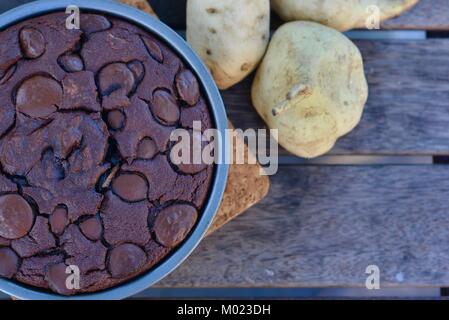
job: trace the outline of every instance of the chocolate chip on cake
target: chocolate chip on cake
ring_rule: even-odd
[[[18,239],[26,235],[32,228],[34,220],[34,214],[32,208],[24,198],[17,194],[9,194],[0,196],[0,237],[8,239]]]
[[[127,66],[131,71],[133,74],[136,81],[139,82],[144,78],[145,72],[145,68],[141,61],[135,60],[127,64]]]
[[[115,91],[122,90],[125,94],[129,94],[132,89],[134,85],[135,80],[132,71],[128,68],[126,64],[120,63],[112,63],[101,70],[99,74],[98,79],[100,90],[102,95],[109,95]]]
[[[132,202],[136,202],[144,200],[147,196],[148,188],[147,181],[141,176],[137,174],[133,173],[122,173],[115,178],[112,184],[112,188],[115,194],[121,198],[127,201]]]
[[[89,35],[96,32],[104,31],[110,28],[111,26],[111,22],[105,17],[101,15],[87,15],[83,14],[81,15],[80,16],[80,28],[88,35]]]
[[[59,57],[58,61],[61,67],[67,72],[78,72],[83,70],[84,68],[84,64],[80,56],[76,54],[72,53],[68,53],[70,54],[65,54]]]
[[[199,90],[199,86],[196,78],[191,71],[187,70],[182,70],[176,77],[176,85],[180,98],[184,101],[190,106],[195,106],[198,101],[200,94]]]
[[[13,65],[2,74],[0,74],[0,85],[2,85],[6,83],[13,75],[15,72],[17,68],[17,66],[15,65]]]
[[[17,90],[16,101],[16,106],[19,111],[33,118],[46,118],[57,111],[58,106],[62,104],[62,89],[60,84],[55,80],[49,77],[38,75],[36,75],[24,81]]]
[[[19,264],[19,258],[16,253],[12,250],[8,248],[0,248],[0,276],[3,277],[7,278],[11,278],[15,275],[18,270]]]
[[[34,28],[28,27],[21,30],[19,34],[21,48],[23,53],[25,57],[32,59],[38,58],[45,52],[46,44],[45,39],[42,33],[38,30]]]
[[[162,63],[164,59],[161,49],[158,44],[149,38],[147,37],[142,37],[142,40],[149,53],[151,57],[160,63]]]
[[[49,266],[46,275],[46,279],[48,284],[51,289],[60,294],[65,295],[70,295],[75,293],[74,289],[69,289],[67,285],[67,280],[70,274],[66,273],[67,267],[63,262],[58,264]]]
[[[156,144],[153,139],[149,138],[150,137],[145,137],[140,141],[138,146],[137,157],[140,159],[151,159],[158,153],[158,149]]]
[[[110,254],[109,261],[109,270],[113,278],[118,278],[127,276],[134,273],[142,267],[146,260],[146,255],[144,251],[139,247],[133,244],[126,243],[118,246],[113,249]]]
[[[180,115],[180,111],[176,99],[169,93],[164,90],[157,90],[153,96],[153,101],[151,106],[153,113],[158,120],[165,125],[174,125],[178,122]]]
[[[175,164],[179,171],[185,174],[196,174],[207,168],[207,164],[203,160],[202,156],[203,156],[204,149],[207,145],[205,141],[202,141],[203,137],[201,132],[192,130],[186,138],[182,137],[179,140],[174,146],[172,150],[174,152],[179,150],[181,158],[179,159],[180,161]],[[187,156],[183,157],[183,152],[187,152]]]
[[[89,239],[93,241],[98,240],[100,239],[102,234],[103,228],[100,219],[96,217],[93,217],[80,223],[80,228],[84,235]]]
[[[49,218],[49,222],[51,227],[52,232],[59,235],[62,234],[65,228],[69,222],[67,208],[64,206],[57,206]]]
[[[177,204],[168,207],[159,212],[156,218],[153,228],[158,242],[166,247],[174,247],[182,241],[192,229],[197,219],[198,214],[195,208],[189,205]]]
[[[116,130],[122,129],[125,125],[126,117],[123,111],[119,110],[113,110],[108,113],[107,118],[108,123],[111,129]]]

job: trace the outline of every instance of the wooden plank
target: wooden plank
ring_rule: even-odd
[[[420,0],[416,6],[409,11],[396,18],[385,21],[382,25],[382,29],[410,29],[435,30],[442,31],[449,30],[449,2],[446,0]]]
[[[270,196],[241,216],[204,240],[188,260],[158,285],[164,287],[364,287],[366,277],[365,270],[368,265],[377,265],[381,271],[381,287],[449,286],[449,231],[448,197],[449,193],[449,166],[427,166],[284,166],[277,175],[273,177]]]
[[[368,41],[355,41],[364,56],[366,73],[370,88],[370,96],[361,123],[353,132],[339,141],[330,154],[383,154],[418,155],[449,154],[449,83],[448,79],[449,69],[449,39],[429,39],[404,41],[398,40]],[[231,120],[235,126],[243,129],[264,127],[263,122],[252,107],[250,93],[252,78],[250,78],[222,94]],[[284,150],[279,150],[281,155],[289,154]]]
[[[385,21],[382,25],[382,29],[401,29],[406,30],[410,29],[435,30],[449,30],[449,4],[447,0],[421,0],[416,6],[399,17]],[[185,11],[186,0],[149,0],[153,7],[163,21],[175,29],[181,30],[185,29],[186,22]],[[283,23],[275,14],[272,20],[273,29]]]

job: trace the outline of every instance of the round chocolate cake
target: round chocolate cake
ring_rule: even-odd
[[[184,128],[192,133],[194,120],[200,122],[202,130],[212,127],[211,116],[195,75],[172,50],[141,28],[120,19],[96,14],[81,14],[80,30],[66,28],[67,15],[57,13],[30,19],[0,32],[0,276],[32,286],[51,290],[65,295],[102,290],[117,285],[150,269],[181,243],[195,226],[207,198],[214,169],[213,165],[199,164],[173,164],[169,152],[179,142],[171,142],[170,136],[174,129]],[[79,271],[79,288],[67,286],[68,270]]]

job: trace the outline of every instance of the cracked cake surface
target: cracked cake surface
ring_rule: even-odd
[[[201,122],[201,131],[212,127],[211,115],[195,75],[171,49],[151,34],[126,21],[104,15],[81,13],[81,30],[68,30],[65,26],[67,16],[62,13],[54,13],[27,20],[0,31],[0,276],[21,283],[65,295],[100,291],[120,284],[151,269],[185,240],[199,219],[209,191],[214,167],[206,164],[173,164],[170,159],[170,151],[176,143],[169,140],[173,131],[182,127],[192,133],[195,121]],[[70,289],[66,287],[67,270],[75,266],[80,272],[80,289]]]

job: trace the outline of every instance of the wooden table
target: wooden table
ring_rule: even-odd
[[[376,265],[380,267],[382,288],[433,287],[449,287],[449,149],[449,34],[439,31],[449,31],[449,2],[445,0],[421,0],[419,5],[401,17],[384,23],[383,28],[400,32],[369,32],[351,33],[364,56],[370,89],[370,96],[362,121],[356,130],[342,139],[329,155],[312,161],[304,161],[281,150],[280,167],[278,174],[272,177],[271,191],[266,199],[204,240],[188,260],[172,274],[158,284],[158,288],[259,288],[364,287],[366,278],[365,270],[368,265]],[[251,106],[249,90],[252,79],[247,80],[223,94],[229,117],[238,128],[263,128],[264,124]],[[185,30],[185,0],[150,0],[151,4],[163,21],[179,31]],[[2,1],[0,9],[4,9],[30,0]],[[279,19],[273,18],[273,26],[279,25]]]
[[[363,53],[368,80],[370,84],[370,96],[362,121],[356,130],[342,139],[329,155],[312,161],[302,160],[281,150],[279,173],[271,178],[272,186],[268,198],[206,239],[185,263],[157,286],[164,288],[184,287],[235,288],[365,287],[367,265],[376,265],[380,268],[381,288],[425,287],[449,287],[449,168],[448,164],[449,146],[449,39],[445,33],[435,32],[449,30],[449,2],[445,0],[421,0],[420,4],[407,14],[382,24],[384,29],[403,31],[395,32],[362,31],[350,34]],[[251,78],[223,93],[229,117],[237,128],[263,128],[264,124],[251,106],[250,95]],[[151,4],[162,20],[178,30],[185,29],[184,1],[151,0]],[[278,19],[274,18],[273,25],[279,25]]]

